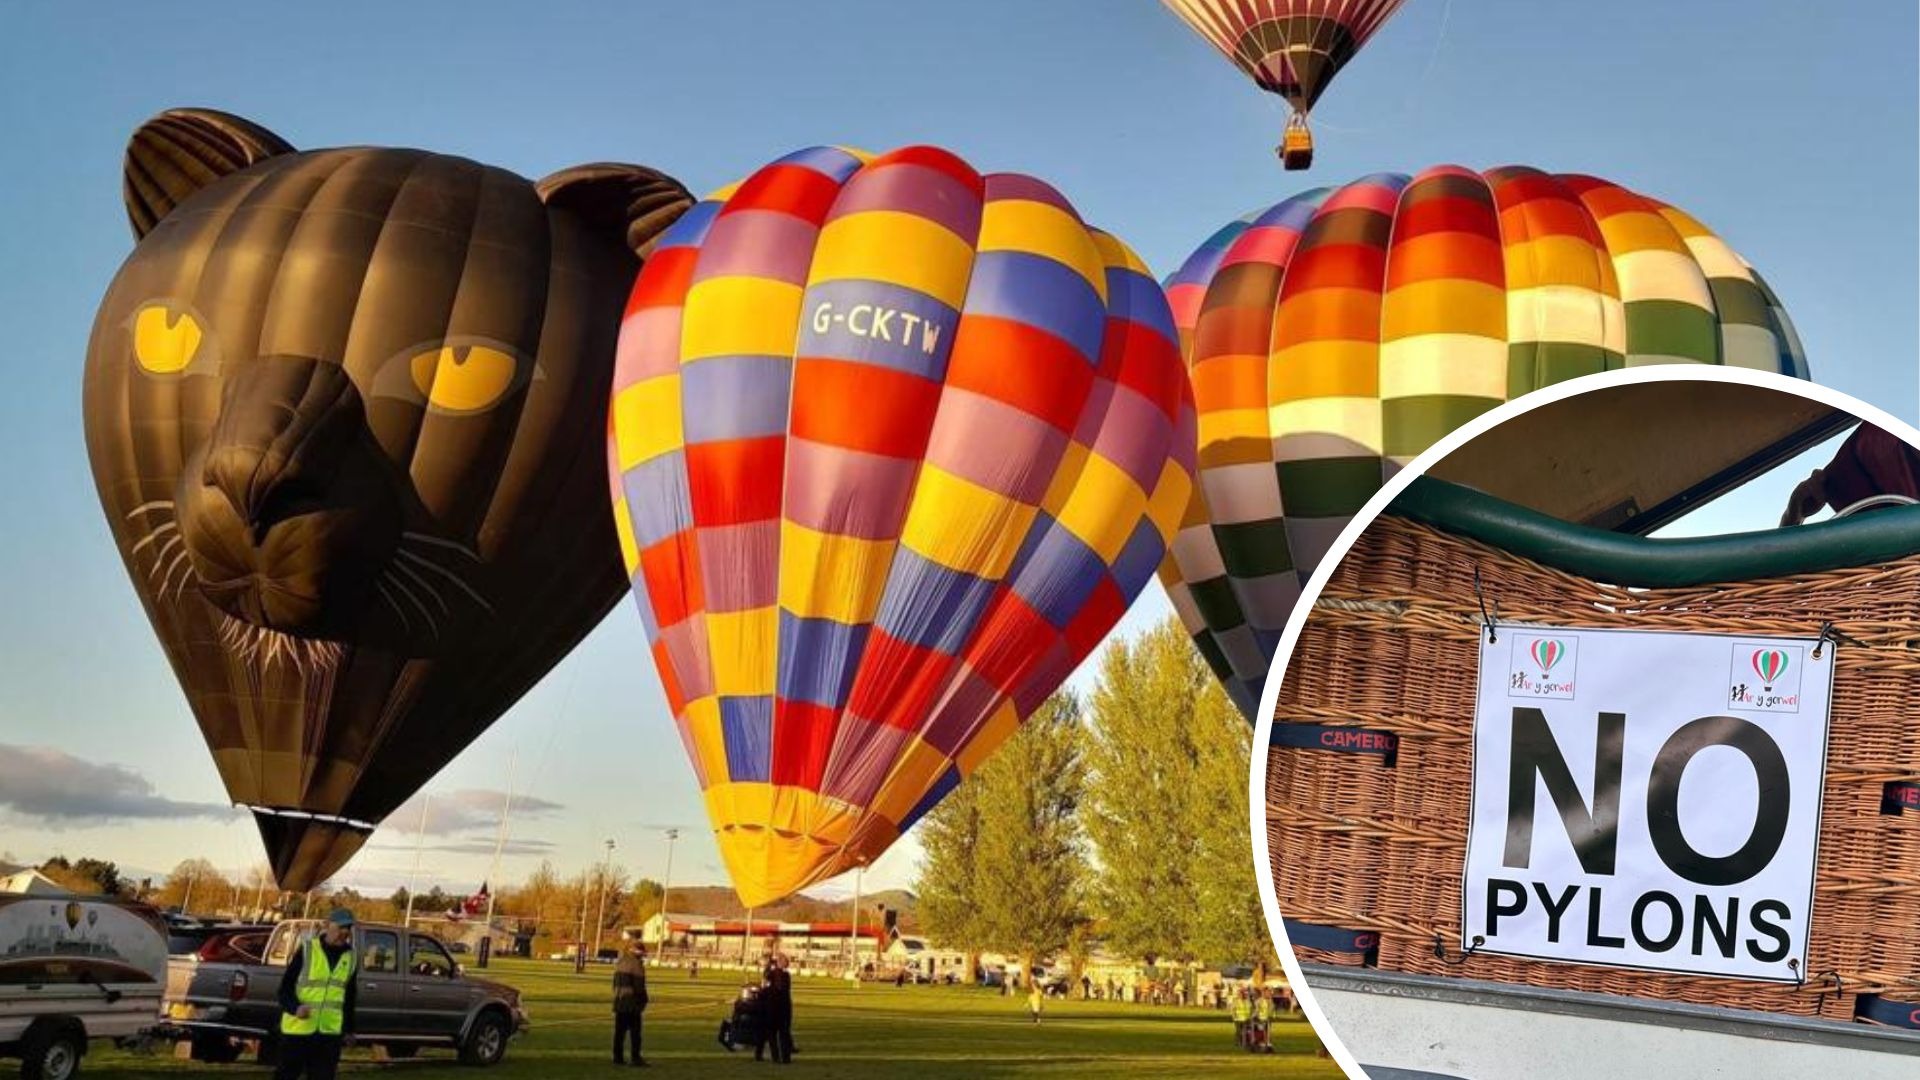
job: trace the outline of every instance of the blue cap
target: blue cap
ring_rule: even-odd
[[[337,926],[344,927],[350,927],[354,925],[355,919],[353,913],[345,908],[335,908],[329,916],[328,921]]]

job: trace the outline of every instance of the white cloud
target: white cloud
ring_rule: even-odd
[[[0,743],[0,807],[53,828],[99,825],[119,821],[198,818],[227,819],[236,812],[228,805],[174,800],[158,794],[153,783],[142,774],[126,766],[88,761],[53,747]]]

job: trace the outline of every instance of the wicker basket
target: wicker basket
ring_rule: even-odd
[[[1920,511],[1887,511],[1819,528],[1815,556],[1782,548],[1767,565],[1873,561],[1713,584],[1627,588],[1545,565],[1539,557],[1567,565],[1553,534],[1605,536],[1602,546],[1669,554],[1682,543],[1633,540],[1535,520],[1532,558],[1463,534],[1490,532],[1455,519],[1450,486],[1423,478],[1351,548],[1315,602],[1279,691],[1275,724],[1358,728],[1398,736],[1392,756],[1333,753],[1274,742],[1268,751],[1267,816],[1277,898],[1296,940],[1321,944],[1347,933],[1340,951],[1298,946],[1303,963],[1372,964],[1390,971],[1461,977],[1842,1019],[1882,1014],[1920,999],[1920,807],[1892,812],[1920,775],[1920,554],[1887,554],[1920,547]],[[1807,637],[1838,631],[1831,728],[1806,982],[1796,985],[1525,960],[1463,950],[1460,921],[1483,598],[1501,622]],[[1691,543],[1699,578],[1699,554],[1742,551],[1726,539]]]

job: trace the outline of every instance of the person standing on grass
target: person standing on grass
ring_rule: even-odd
[[[791,1063],[794,1046],[792,1034],[793,1010],[791,974],[786,956],[777,957],[774,969],[774,994],[771,1006],[773,1061],[780,1064]]]
[[[613,976],[613,1006],[614,1019],[613,1060],[615,1064],[627,1064],[629,1056],[634,1067],[648,1065],[642,1055],[642,1026],[644,1010],[649,1000],[645,967],[646,950],[643,942],[636,937],[629,940],[629,947],[616,964]]]
[[[1243,1047],[1247,1046],[1247,1028],[1252,1016],[1251,1004],[1244,989],[1232,995],[1231,1014],[1234,1026],[1236,1043]]]
[[[333,910],[319,933],[312,936],[291,955],[279,986],[278,1001],[281,1009],[279,1051],[274,1080],[333,1080],[343,1047],[352,1043],[357,983],[352,938],[354,915],[344,907]]]
[[[1036,979],[1029,978],[1029,988],[1027,996],[1027,1002],[1032,1021],[1036,1025],[1040,1022],[1043,1005],[1043,995],[1039,984]]]

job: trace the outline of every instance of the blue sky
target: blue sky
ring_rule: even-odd
[[[370,142],[460,153],[533,176],[604,158],[650,163],[705,191],[798,146],[832,141],[879,149],[920,141],[949,146],[982,170],[1025,170],[1055,183],[1089,219],[1127,238],[1162,275],[1221,223],[1307,186],[1271,159],[1282,112],[1151,0],[765,3],[191,5],[160,17],[101,6],[46,3],[11,6],[0,55],[0,302],[8,313],[8,388],[0,397],[0,507],[0,744],[53,747],[32,769],[76,793],[115,792],[116,820],[24,815],[0,786],[0,849],[33,859],[63,848],[159,870],[192,853],[234,866],[258,857],[251,825],[230,822],[219,781],[115,556],[88,475],[79,422],[79,378],[94,305],[132,243],[120,204],[120,151],[137,123],[167,106],[206,105],[244,114],[304,148]],[[1786,0],[1411,0],[1316,110],[1318,183],[1445,162],[1484,167],[1514,162],[1598,174],[1689,209],[1761,269],[1794,314],[1818,379],[1911,420],[1916,417],[1916,9],[1903,2],[1805,4]],[[689,825],[675,859],[677,882],[724,880],[630,604],[626,604],[430,787],[443,798],[422,881],[470,889],[486,869],[488,799],[517,757],[517,787],[556,806],[518,819],[506,876],[519,878],[542,854],[571,871],[617,840],[616,862],[658,876],[665,851],[655,825]],[[386,829],[341,880],[378,888],[406,879],[411,837]],[[910,880],[914,850],[907,844],[868,874],[870,887]],[[1168,610],[1155,587],[1127,620],[1134,627]]]

